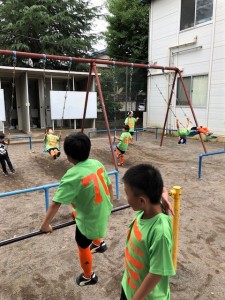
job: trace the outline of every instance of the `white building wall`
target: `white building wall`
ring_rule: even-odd
[[[175,66],[183,69],[182,75],[184,76],[208,74],[209,83],[208,88],[207,108],[193,108],[199,125],[206,125],[214,132],[218,134],[225,134],[225,0],[214,0],[214,11],[213,20],[185,30],[180,32],[180,12],[181,0],[153,0],[151,5],[150,16],[149,51],[149,62],[162,66]],[[167,104],[162,98],[162,92],[168,101],[170,92],[168,85],[172,83],[173,75],[162,76],[150,76],[148,82],[148,99],[147,126],[163,126]],[[191,111],[189,107],[176,107],[176,85],[175,87],[172,102],[172,109],[174,113],[169,113],[167,126],[175,129],[175,118],[178,117],[184,124],[186,115],[192,117]],[[156,78],[160,84],[161,92],[156,93]],[[155,73],[152,69],[150,73]]]

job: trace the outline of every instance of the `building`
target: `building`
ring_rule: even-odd
[[[186,87],[190,96],[195,114],[199,125],[209,126],[210,130],[219,135],[225,135],[225,0],[153,0],[149,1],[150,5],[149,40],[149,63],[158,65],[178,67],[182,72]],[[165,119],[168,96],[170,92],[171,83],[173,79],[173,73],[152,70],[149,74],[148,79],[148,94],[147,105],[148,109],[144,126],[155,126],[162,127]],[[171,128],[175,128],[175,121],[176,117],[185,124],[186,115],[194,122],[190,108],[187,104],[187,102],[178,77],[176,83],[172,101],[171,109],[168,120],[167,127]]]
[[[75,128],[79,127],[83,117],[84,103],[86,92],[88,73],[84,72],[64,71],[29,68],[12,67],[0,66],[0,131],[6,128],[15,129],[28,133],[35,128],[58,127]],[[94,73],[92,77],[91,90],[95,94],[92,102],[88,101],[87,117],[86,127],[95,128],[95,120],[97,117],[97,95],[95,91]]]

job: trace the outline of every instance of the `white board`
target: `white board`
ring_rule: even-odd
[[[0,89],[0,121],[6,121],[5,110],[4,94],[4,90],[2,89]]]
[[[68,91],[67,93],[66,102],[65,99],[66,91],[50,91],[50,98],[51,116],[51,120],[70,119],[83,119],[83,115],[85,102],[86,92]],[[97,92],[89,92],[87,109],[86,114],[86,119],[97,119]],[[64,101],[65,103],[65,110],[64,107]]]

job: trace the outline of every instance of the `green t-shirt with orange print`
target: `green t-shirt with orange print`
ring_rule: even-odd
[[[163,276],[160,281],[145,299],[148,300],[154,300],[158,299],[163,300],[170,300],[169,276],[175,275],[175,272],[171,256],[172,244],[172,238],[171,217],[161,213],[149,219],[142,219],[143,211],[139,211],[129,228],[129,230],[126,244],[125,257],[125,270],[122,281],[122,285],[127,299],[132,299],[135,293],[142,283],[148,273],[155,274]]]
[[[92,159],[88,159],[78,163],[68,170],[62,178],[59,186],[53,198],[53,201],[63,204],[74,204],[77,213],[76,218],[76,224],[83,235],[92,240],[105,237],[109,217],[112,209],[108,187],[111,183],[107,173],[103,165],[99,161]]]
[[[125,152],[126,151],[127,151],[129,143],[130,141],[131,143],[132,138],[131,134],[128,132],[123,132],[120,137],[120,142],[117,144],[117,148],[120,150]]]
[[[132,117],[128,117],[126,118],[124,124],[129,126],[129,132],[134,132],[135,124],[137,120],[136,118]]]
[[[55,148],[59,149],[59,140],[60,138],[56,135],[51,134],[47,134],[45,138],[45,149],[48,150],[52,148]]]

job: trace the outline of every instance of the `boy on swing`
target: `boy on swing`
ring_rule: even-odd
[[[61,137],[61,132],[59,136],[54,134],[54,131],[51,129],[47,129],[45,135],[44,141],[45,145],[45,150],[50,154],[53,159],[55,159],[60,156],[61,152],[60,153],[60,148],[59,144]]]
[[[115,139],[120,141],[119,142],[118,144],[117,144],[115,152],[117,159],[119,159],[118,166],[123,166],[124,162],[124,155],[128,148],[128,146],[132,139],[132,136],[129,131],[129,127],[128,125],[124,125],[122,129],[122,133],[120,137],[115,136]]]
[[[210,137],[212,138],[213,133],[209,131],[209,129],[208,128],[203,126],[193,127],[189,128],[190,119],[188,117],[187,120],[186,126],[184,129],[180,129],[179,123],[179,119],[176,119],[176,124],[179,138],[178,143],[179,144],[186,144],[186,136],[191,135],[189,136],[193,136],[202,133],[206,135],[206,137]]]

